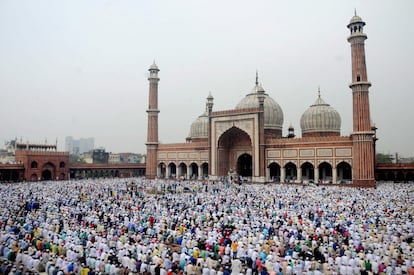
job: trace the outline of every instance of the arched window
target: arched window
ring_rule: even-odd
[[[65,166],[65,162],[61,161],[63,162],[60,162],[59,166],[60,168],[64,168]]]
[[[275,162],[273,162],[268,166],[269,170],[270,178],[273,182],[280,182],[281,168],[279,164]]]
[[[38,163],[35,161],[34,160],[31,164],[31,168],[37,168],[38,167]]]

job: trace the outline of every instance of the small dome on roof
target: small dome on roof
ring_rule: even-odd
[[[302,135],[309,133],[335,133],[340,134],[341,118],[339,114],[335,109],[325,102],[324,102],[319,93],[317,100],[303,113],[301,118],[300,123],[302,131]]]

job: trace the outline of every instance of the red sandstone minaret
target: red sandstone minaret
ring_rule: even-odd
[[[147,112],[148,114],[147,142],[146,143],[147,148],[146,165],[146,179],[154,179],[157,175],[157,162],[158,140],[158,112],[159,114],[158,105],[158,84],[159,80],[158,74],[159,70],[157,66],[154,62],[149,69],[150,74],[148,79],[149,81],[149,103]]]
[[[374,168],[374,137],[375,133],[372,129],[371,124],[369,102],[369,88],[371,85],[367,78],[367,71],[366,67],[364,41],[368,38],[363,32],[363,28],[366,23],[355,13],[350,22],[347,26],[350,30],[350,35],[347,40],[351,43],[352,63],[352,83],[348,86],[352,89],[353,99],[353,131],[352,135],[353,145],[353,184],[357,186],[371,187],[375,187]]]

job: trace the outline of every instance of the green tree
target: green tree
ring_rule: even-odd
[[[69,162],[72,163],[86,163],[83,158],[80,157],[76,155],[70,154],[69,158]]]
[[[376,162],[379,163],[392,163],[394,158],[392,155],[388,154],[377,153],[376,156]]]

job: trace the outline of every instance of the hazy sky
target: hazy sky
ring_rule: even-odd
[[[290,123],[295,127],[296,135],[300,136],[300,116],[315,101],[319,85],[322,98],[340,113],[342,120],[341,135],[349,135],[352,130],[352,95],[348,86],[351,80],[351,58],[347,25],[355,10],[367,24],[364,30],[368,36],[366,51],[368,78],[372,83],[370,90],[371,118],[378,128],[378,151],[385,153],[399,152],[403,156],[414,156],[413,104],[414,54],[414,1],[357,0],[341,1],[329,0],[277,1],[211,0],[207,1],[187,0],[144,1],[134,0],[112,1],[73,0],[67,1],[43,0],[0,0],[0,69],[1,117],[0,144],[16,137],[33,142],[53,142],[58,138],[58,148],[64,150],[64,136],[95,137],[95,145],[105,147],[108,151],[145,153],[147,123],[148,91],[147,70],[154,60],[160,68],[159,99],[159,138],[161,143],[184,142],[189,132],[191,123],[204,111],[206,98],[210,91],[214,98],[213,111],[231,109],[254,87],[255,71],[259,71],[259,80],[266,91],[281,106],[284,113],[284,136]]]

